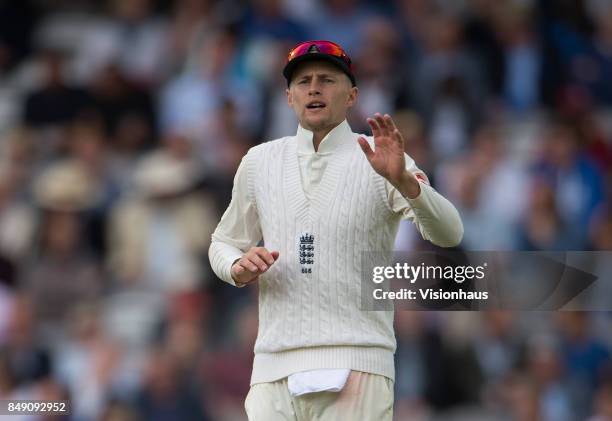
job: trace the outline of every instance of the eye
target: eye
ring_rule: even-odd
[[[325,81],[327,83],[334,83],[334,80],[332,79],[326,78]]]

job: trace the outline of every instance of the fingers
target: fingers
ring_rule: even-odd
[[[388,136],[393,137],[398,140],[397,136],[400,134],[393,120],[389,114],[381,115],[380,113],[376,113],[373,118],[369,118],[366,120],[372,129],[372,133],[374,137],[383,136]]]
[[[250,283],[256,279],[260,274],[259,270],[256,265],[255,265],[248,260],[243,257],[234,265],[232,269],[233,273],[233,277],[237,285],[245,285]]]
[[[382,136],[386,137],[390,137],[399,144],[403,145],[404,141],[399,130],[396,126],[392,118],[389,114],[381,115],[380,113],[376,113],[373,118],[368,118],[367,121],[372,129],[373,136],[376,138]]]
[[[279,255],[278,251],[269,252],[265,247],[253,247],[241,258],[236,262],[232,268],[233,273],[237,279],[239,284],[249,284],[257,280],[259,275],[267,271],[272,264],[278,259]]]
[[[397,130],[397,128],[393,120],[389,114],[385,114],[385,115],[381,117],[385,123],[386,126],[391,133],[396,130]]]
[[[255,254],[256,255],[268,265],[272,265],[276,259],[278,256],[278,252],[274,252],[270,253],[266,248],[262,247],[257,247],[253,249],[252,249]],[[276,258],[273,255],[273,253],[276,253]]]
[[[376,122],[377,122],[383,136],[389,136],[391,135],[391,131],[390,131],[386,121],[381,114],[377,113],[375,115]]]
[[[379,125],[378,124],[377,120],[376,120],[372,118],[368,118],[366,121],[370,126],[374,137],[378,137],[382,135],[382,132]]]
[[[365,138],[360,136],[358,139],[358,142],[362,150],[366,156],[367,157],[371,157],[374,153],[369,144]]]
[[[248,257],[248,262],[252,264],[249,268],[252,272],[256,272],[256,271],[261,273],[265,272],[268,268],[268,265],[258,254],[254,253]]]
[[[390,115],[386,114],[385,113],[384,119],[392,137],[398,142],[402,144],[403,144],[403,138],[399,130],[396,126],[393,120]]]

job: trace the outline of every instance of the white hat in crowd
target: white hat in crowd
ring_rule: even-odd
[[[33,190],[35,202],[42,208],[59,211],[82,211],[92,207],[95,202],[97,194],[97,185],[91,176],[81,164],[69,160],[54,164],[39,175],[34,182]]]

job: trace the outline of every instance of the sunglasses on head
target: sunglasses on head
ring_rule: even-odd
[[[306,54],[316,52],[330,55],[342,59],[351,69],[351,60],[341,47],[334,42],[321,40],[316,40],[314,41],[308,41],[300,43],[291,50],[288,55],[287,62],[289,62],[297,58]]]

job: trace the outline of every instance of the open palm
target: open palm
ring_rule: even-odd
[[[358,141],[369,162],[375,171],[390,182],[395,185],[399,182],[405,171],[404,142],[403,138],[392,119],[387,113],[383,116],[377,113],[373,118],[368,118],[367,121],[371,128],[373,133],[375,149],[373,151],[367,141],[364,137],[359,137]]]

